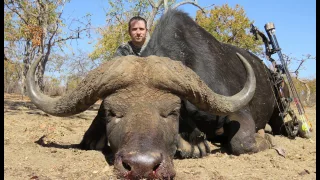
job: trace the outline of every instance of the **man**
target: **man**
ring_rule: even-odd
[[[127,43],[119,46],[114,55],[114,57],[118,56],[122,56],[133,55],[140,56],[142,46],[144,45],[146,39],[147,33],[147,23],[145,19],[141,17],[137,16],[131,18],[128,24],[129,26],[128,31],[131,38],[131,39],[132,40]]]

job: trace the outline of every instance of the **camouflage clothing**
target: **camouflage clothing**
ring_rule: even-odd
[[[122,56],[133,55],[140,56],[141,51],[141,47],[137,47],[133,45],[132,41],[129,41],[128,43],[120,45],[117,49],[114,55],[114,57],[118,56]]]

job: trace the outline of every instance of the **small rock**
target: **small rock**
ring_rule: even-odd
[[[305,170],[299,173],[297,173],[301,176],[308,174],[310,174],[310,172],[308,170],[304,169]]]
[[[78,152],[78,149],[72,149],[73,152]]]
[[[40,178],[37,176],[33,176],[29,179],[34,179],[38,180]]]
[[[189,174],[191,173],[185,170],[183,172],[187,174]]]
[[[278,153],[278,154],[284,157],[285,159],[286,155],[286,152],[283,148],[279,147],[275,146],[277,147],[272,148],[275,149]]]

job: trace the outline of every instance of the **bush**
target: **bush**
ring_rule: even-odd
[[[21,77],[19,73],[20,68],[19,64],[8,62],[10,61],[4,61],[4,92],[7,93],[19,93],[21,92],[20,77]]]
[[[302,80],[303,81],[296,79],[294,76],[292,79],[298,94],[301,102],[304,106],[312,106],[316,105],[316,79],[314,79],[308,80],[310,79]],[[309,96],[309,100],[308,97],[308,93],[310,93]],[[307,87],[308,85],[308,89]]]
[[[60,80],[59,80],[55,78],[53,78],[45,77],[44,84],[44,93],[50,96],[62,96],[65,92],[64,87],[60,85]]]

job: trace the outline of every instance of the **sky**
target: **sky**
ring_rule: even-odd
[[[248,18],[254,21],[254,25],[261,31],[265,33],[264,25],[269,22],[273,22],[276,29],[275,33],[282,52],[298,59],[302,59],[304,55],[309,54],[316,57],[316,0],[308,0],[304,1],[292,0],[263,0],[257,1],[237,0],[217,0],[213,1],[203,0],[198,0],[198,4],[202,7],[206,7],[214,4],[214,6],[221,6],[228,3],[233,9],[237,3],[244,9]],[[106,25],[106,17],[105,15],[108,8],[108,0],[72,0],[64,7],[64,17],[80,17],[84,16],[88,13],[92,14],[91,19],[92,25],[97,28]],[[302,78],[315,78],[316,72],[316,60],[307,60],[304,64],[304,69],[301,70],[299,76]],[[93,51],[95,42],[99,36],[93,34],[92,39],[84,38],[76,42],[77,47],[89,53]],[[190,4],[186,4],[178,8],[186,12],[194,18],[198,8]],[[278,59],[278,55],[274,54],[271,58]],[[213,7],[212,5],[209,9]]]

